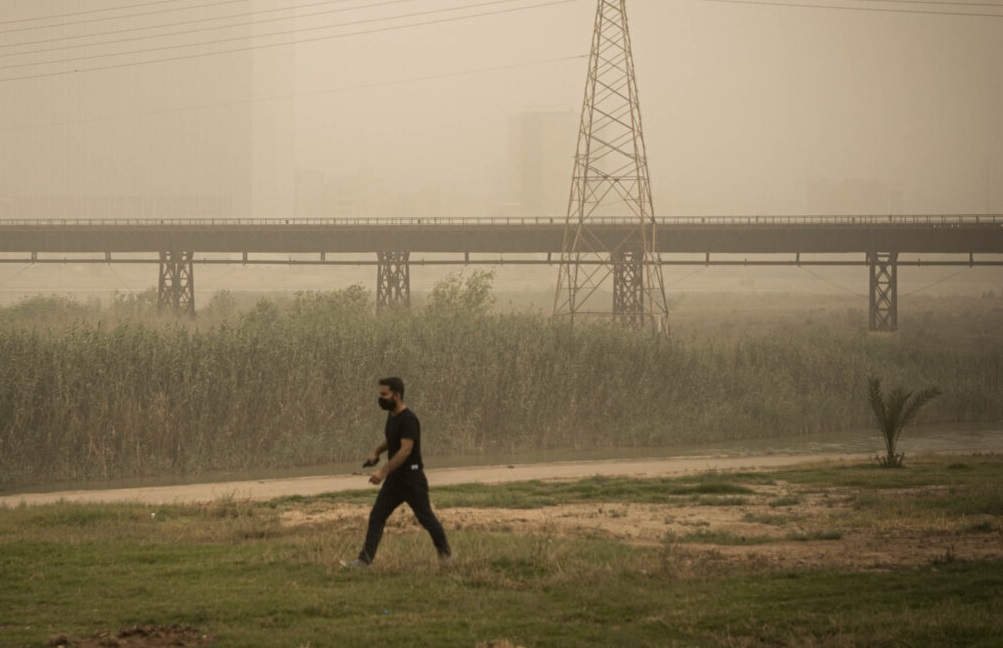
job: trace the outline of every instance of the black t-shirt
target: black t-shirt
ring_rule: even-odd
[[[385,427],[385,434],[388,451],[388,458],[392,458],[401,448],[401,439],[407,438],[413,441],[412,451],[402,466],[397,469],[401,471],[406,471],[423,469],[423,463],[421,455],[420,430],[420,423],[418,417],[409,409],[405,409],[396,415],[388,415]]]

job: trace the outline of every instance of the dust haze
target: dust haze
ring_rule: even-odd
[[[5,0],[0,8],[0,218],[303,218],[564,216],[596,5],[594,0],[280,2],[272,0],[190,3],[143,3],[133,0]],[[629,0],[630,28],[657,216],[1001,213],[1003,203],[1003,8],[885,4],[856,1],[817,2],[824,8],[694,0]],[[201,287],[211,290],[272,281],[275,288],[318,289],[372,281],[371,270],[300,271],[223,268],[204,271]],[[143,289],[154,281],[149,268],[118,269],[74,267],[71,278],[53,284],[123,290]],[[831,283],[861,284],[864,270],[828,271],[824,282],[787,269],[759,274],[754,280],[792,288],[798,280],[823,290]],[[0,267],[0,291],[42,290],[46,276],[65,276],[68,271]],[[742,272],[710,270],[687,284],[682,271],[666,278],[678,290],[705,284],[738,290],[751,288]],[[499,288],[552,290],[554,269],[499,271]],[[998,270],[978,269],[963,279],[1003,287]]]

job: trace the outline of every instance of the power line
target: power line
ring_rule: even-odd
[[[39,26],[26,29],[43,29],[114,20],[180,11],[185,11],[242,2],[247,2],[247,0],[220,0],[216,2],[207,2],[203,1],[193,6],[172,8],[155,11],[107,17],[90,20]],[[183,0],[153,0],[148,2],[95,9],[4,21],[0,21],[0,25],[16,24],[58,18],[67,18],[76,16],[110,12],[157,5],[168,4]],[[953,0],[858,0],[862,2],[872,2],[926,5],[974,6],[987,7],[1003,7],[1002,3]],[[7,33],[20,30],[2,30],[0,33]],[[334,0],[340,2],[350,0]]]
[[[430,81],[538,66],[571,61],[588,59],[588,54],[577,55],[498,66],[443,73],[390,81],[369,83],[322,90],[224,102],[172,109],[167,109],[102,117],[0,128],[0,132],[9,132],[44,128],[61,127],[90,123],[156,116],[161,115],[230,107],[273,101],[277,101],[383,87]]]
[[[799,268],[819,281],[829,286],[858,297],[867,297],[867,295],[836,283],[812,271],[807,267],[803,265],[798,265]]]
[[[34,266],[31,264],[25,264],[20,270],[8,277],[0,278],[0,286],[4,286],[11,281],[17,278],[28,270]]]
[[[929,284],[913,290],[900,296],[902,299],[924,291],[951,280],[960,275],[970,270],[971,266],[968,267],[965,267],[960,270],[949,275],[948,276]]]
[[[872,2],[896,4],[937,5],[962,6],[965,7],[984,7],[1003,8],[1003,4],[996,2],[978,2],[958,1],[936,0],[859,0],[865,2]]]
[[[0,83],[8,81],[31,80],[87,72],[126,68],[133,66],[192,59],[201,57],[235,53],[314,42],[389,31],[394,31],[416,27],[453,22],[470,19],[542,8],[575,2],[580,0],[552,0],[544,3],[527,7],[520,7],[476,14],[432,20],[404,25],[400,25],[340,34],[261,45],[185,55],[145,61],[131,62],[98,67],[28,75],[0,79]]]
[[[308,4],[238,13],[221,16],[180,21],[137,27],[12,43],[0,44],[0,49],[127,33],[217,21],[284,11],[292,11],[331,4],[340,4],[354,0],[328,0]],[[319,15],[364,9],[417,0],[390,0],[385,2],[261,21],[255,21],[180,32],[73,45],[10,53],[14,56],[44,53],[68,49],[115,44],[150,38],[162,38],[184,35],[195,32],[255,25],[273,21],[289,20]],[[760,0],[704,0],[702,1],[736,4],[750,4],[858,11],[876,11],[894,13],[913,13],[957,16],[1000,17],[1002,14],[946,11],[937,11],[809,4]],[[968,7],[990,7],[1003,9],[1003,3],[938,0],[853,0],[857,2]],[[60,24],[56,27],[162,13],[190,10],[235,3],[247,0],[224,0],[216,3],[206,3],[193,7],[183,7],[159,11]],[[159,0],[154,2],[115,8],[99,9],[60,15],[67,16],[111,11],[118,9],[175,2],[180,0]],[[43,19],[33,18],[0,23],[4,24]]]
[[[528,1],[526,0],[485,0],[485,1],[468,5],[463,7],[453,7],[415,12],[387,17],[362,19],[354,21],[321,26],[298,28],[273,32],[264,34],[240,36],[188,44],[169,45],[117,53],[97,54],[45,62],[12,64],[0,66],[0,70],[43,65],[52,65],[68,63],[75,63],[97,59],[167,51],[191,47],[197,47],[279,36],[315,31],[405,19],[496,5]],[[484,15],[493,15],[492,11],[488,13],[457,17],[459,19]],[[194,55],[199,56],[218,54],[225,52],[214,52]],[[514,11],[536,7],[518,7],[507,11]],[[260,45],[247,48],[270,47],[267,45]],[[135,64],[151,63],[159,61],[136,62]],[[309,42],[316,39],[306,39],[297,42]],[[107,68],[92,68],[84,71]],[[547,4],[558,4],[561,2],[551,2]],[[493,13],[505,13],[504,10]],[[577,0],[561,0],[569,2]],[[426,24],[431,24],[437,21],[432,21]]]
[[[137,4],[88,10],[68,13],[53,14],[42,16],[5,21],[0,21],[0,25],[12,24],[57,18],[61,18],[126,9],[177,2],[181,0],[154,0],[154,1]]]
[[[207,7],[246,2],[248,0],[219,0],[215,2],[205,2],[195,6],[171,8],[153,11],[100,18],[96,18],[63,23],[19,28],[4,30],[0,30],[0,33],[9,33],[72,26],[91,23],[175,12],[180,11],[187,11]],[[4,22],[0,22],[0,24],[10,24],[33,20],[41,20],[53,17],[65,17],[114,10],[115,9],[99,9],[45,17]],[[128,8],[145,6],[169,2],[178,0],[161,0],[157,2],[152,2],[120,8]]]
[[[665,283],[665,286],[668,287],[676,285],[685,281],[705,271],[709,266],[705,265],[697,268],[696,270],[689,273],[673,281]]]
[[[916,14],[952,16],[957,17],[980,17],[1003,18],[1003,13],[962,12],[954,11],[942,11],[911,9],[900,9],[873,7],[815,4],[791,2],[776,2],[768,0],[696,0],[702,2],[708,2],[730,4],[767,6],[797,8],[840,10],[847,11]]]
[[[16,43],[0,44],[0,48],[18,47],[86,38],[136,32],[203,23],[284,11],[290,11],[332,4],[341,4],[349,0],[327,0],[322,2],[232,14],[221,16],[180,21],[169,23],[99,32]],[[53,48],[12,53],[11,55],[24,55],[84,47],[98,46],[151,38],[161,38],[178,35],[186,35],[194,32],[262,24],[269,20],[216,26],[212,28],[189,30],[167,34],[158,34],[124,39],[64,46]],[[417,1],[415,0],[387,0],[373,4],[343,8],[309,14],[270,19],[272,21],[290,20],[327,13],[336,13]]]

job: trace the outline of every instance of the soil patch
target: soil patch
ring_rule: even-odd
[[[65,635],[57,635],[49,640],[49,646],[61,648],[124,648],[191,647],[207,645],[214,640],[196,628],[178,625],[168,626],[157,626],[147,625],[128,628],[115,632],[99,632],[88,638],[73,639]]]
[[[847,570],[882,570],[962,560],[1003,559],[1002,529],[998,519],[941,520],[934,526],[900,520],[888,525],[859,525],[853,518],[853,489],[802,490],[793,485],[778,483],[750,487],[755,493],[741,498],[741,503],[725,504],[690,501],[666,504],[617,503],[577,503],[531,509],[453,507],[436,511],[447,529],[576,538],[603,536],[638,546],[664,547],[703,564],[709,561],[728,564],[747,562],[761,568],[785,569],[816,568]],[[280,513],[283,525],[328,524],[364,532],[369,510],[368,505],[317,501]],[[406,506],[397,510],[387,523],[386,533],[424,533]],[[981,521],[989,531],[973,534],[966,529]],[[924,489],[907,489],[912,497]]]

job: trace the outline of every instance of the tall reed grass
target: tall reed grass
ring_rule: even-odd
[[[931,345],[924,336],[877,336],[853,328],[808,324],[757,335],[698,335],[668,340],[601,324],[569,327],[537,314],[474,312],[441,307],[375,316],[367,292],[354,288],[335,293],[301,294],[286,304],[263,300],[243,312],[221,316],[210,307],[196,323],[124,317],[113,308],[103,316],[57,299],[0,310],[0,485],[294,467],[353,460],[368,451],[382,430],[375,402],[375,380],[384,375],[402,375],[408,385],[406,400],[423,418],[425,452],[434,455],[642,446],[784,436],[870,426],[867,376],[879,375],[890,385],[938,385],[945,394],[922,413],[924,422],[1003,420],[1003,345],[975,336],[971,345]]]

